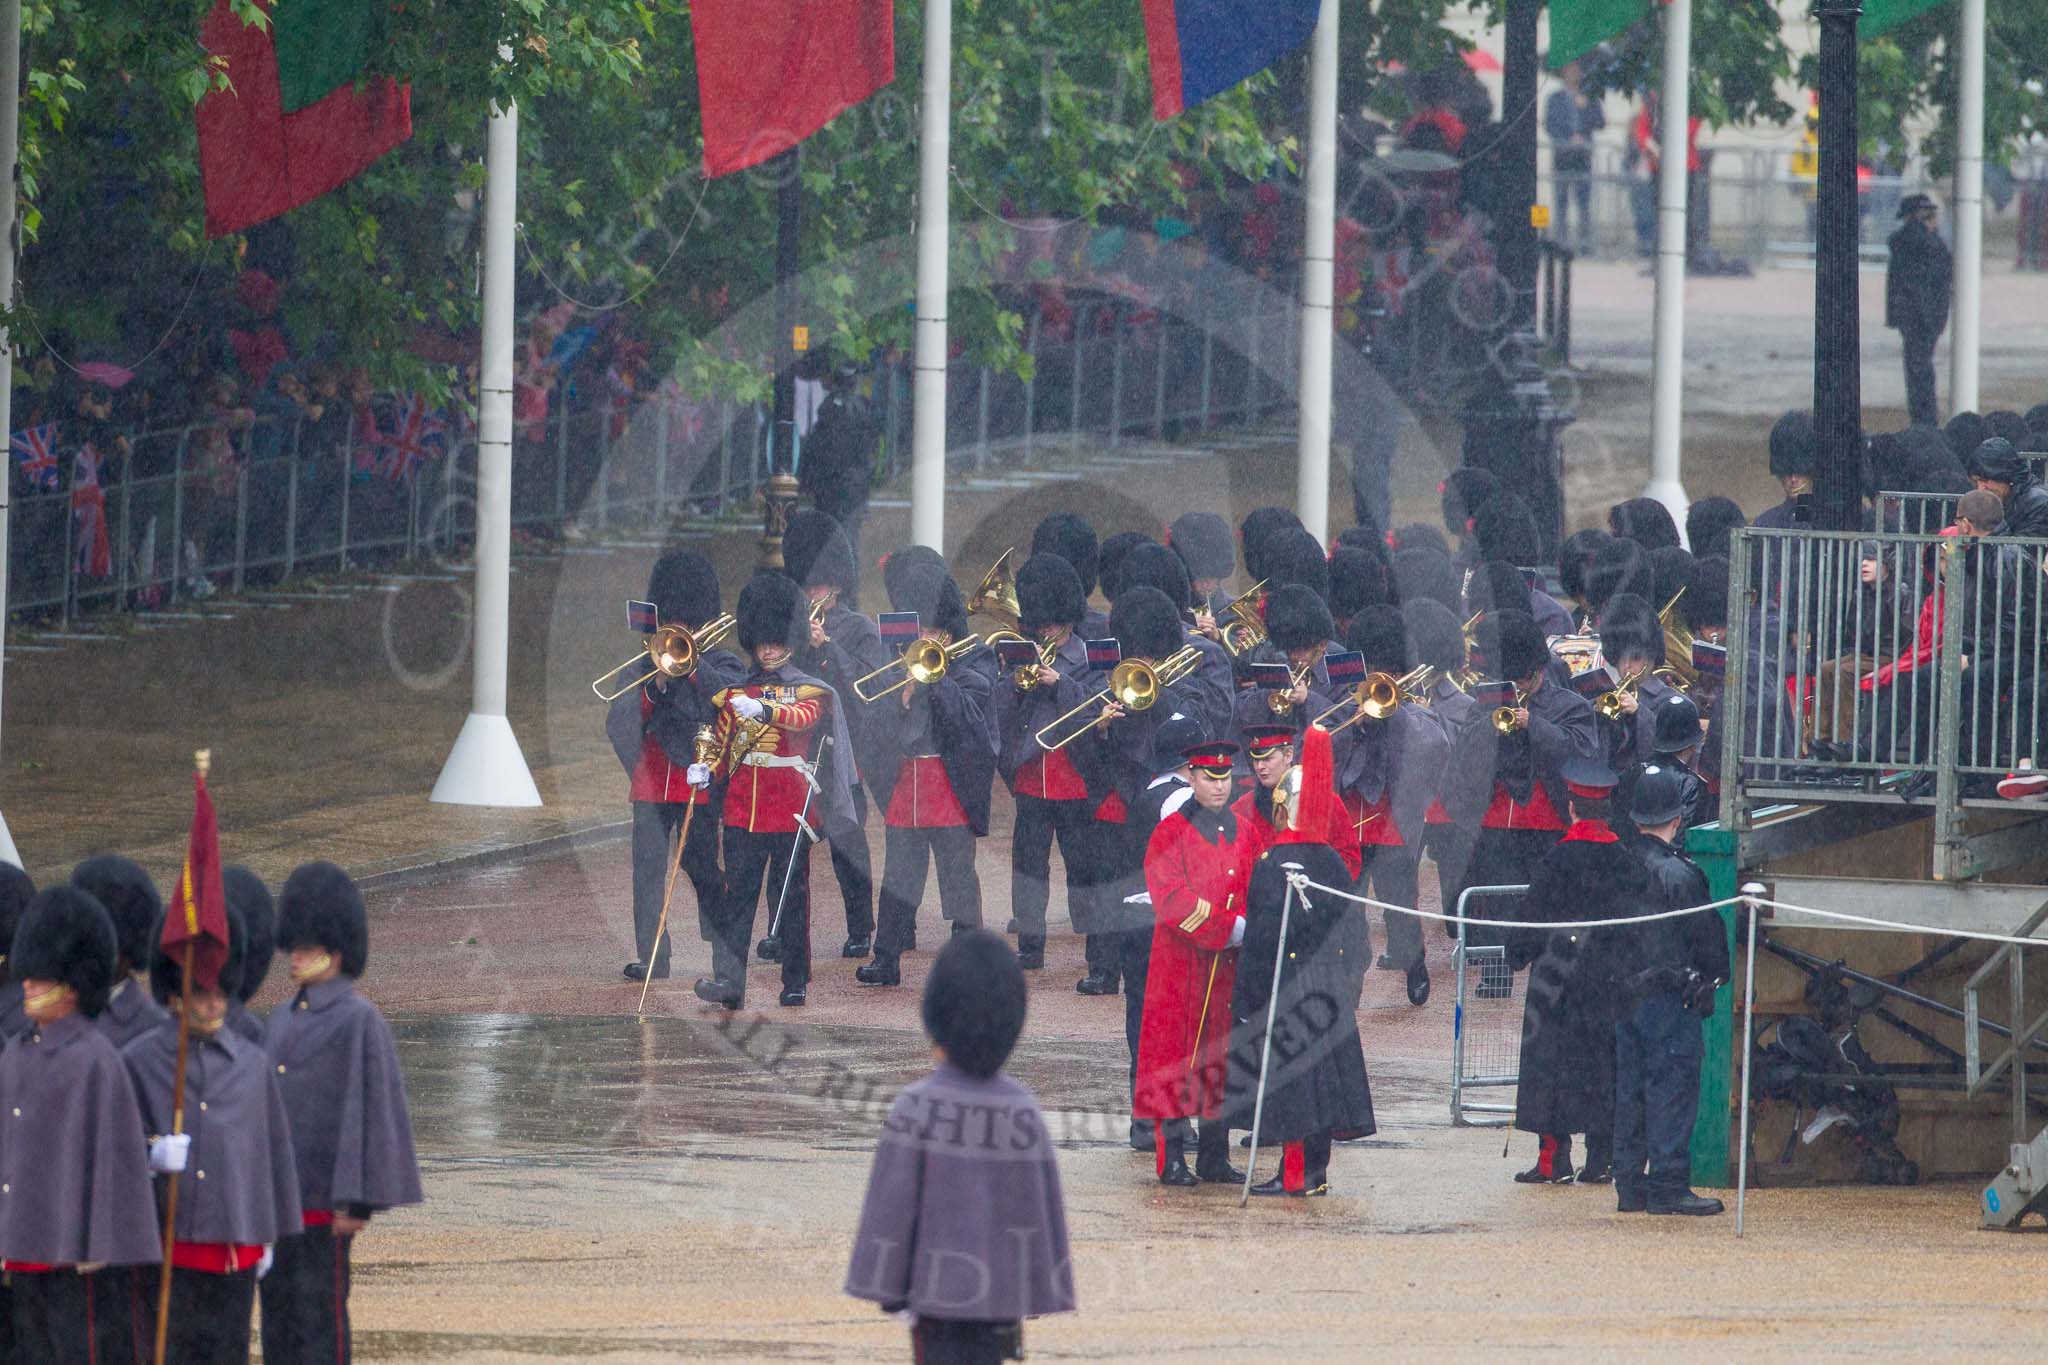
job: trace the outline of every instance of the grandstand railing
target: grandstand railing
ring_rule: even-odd
[[[2024,761],[2048,761],[2039,690],[2047,541],[1898,531],[1866,533],[1747,528],[1734,534],[1726,685],[1721,707],[1722,823],[1728,829],[1749,830],[1753,810],[1782,802],[1907,802],[1933,808],[1938,875],[1946,875],[1945,850],[1955,846],[1966,806],[1996,804],[1995,781]]]

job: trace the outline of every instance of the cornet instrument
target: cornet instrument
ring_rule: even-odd
[[[1222,615],[1235,618],[1221,628],[1221,642],[1232,657],[1239,657],[1268,639],[1264,623],[1257,611],[1256,600],[1269,581],[1263,579],[1227,604]]]
[[[1404,701],[1413,701],[1415,690],[1428,679],[1431,669],[1425,664],[1398,678],[1386,671],[1375,671],[1354,687],[1346,697],[1316,717],[1312,723],[1334,735],[1364,720],[1382,721],[1395,714]],[[1333,727],[1325,724],[1348,706],[1356,709],[1351,716]]]
[[[1515,701],[1513,706],[1496,708],[1492,714],[1492,723],[1496,731],[1503,736],[1522,732],[1525,726],[1516,716],[1516,711],[1526,703],[1529,694],[1517,685],[1514,693]]]
[[[1009,567],[1015,551],[1013,546],[1002,553],[984,576],[966,603],[966,610],[970,615],[979,614],[996,621],[1009,632],[1016,633],[1022,630],[1021,609],[1017,595],[1014,570]]]
[[[1035,664],[1020,666],[1013,675],[1014,685],[1021,691],[1032,691],[1041,685],[1037,677],[1037,669],[1049,667],[1059,651],[1060,643],[1056,640],[1046,640],[1039,644],[1039,658]]]
[[[1144,711],[1155,704],[1164,691],[1191,675],[1200,664],[1202,655],[1195,646],[1185,646],[1156,665],[1141,659],[1123,660],[1111,670],[1108,685],[1036,732],[1036,742],[1048,753],[1065,747],[1092,728],[1099,717],[1090,714],[1111,701],[1129,711]],[[1071,726],[1075,718],[1084,718],[1084,724]]]
[[[687,677],[695,672],[701,653],[713,647],[731,633],[737,623],[731,614],[723,614],[693,632],[686,627],[673,624],[660,627],[648,636],[643,651],[593,679],[592,690],[602,701],[611,702],[658,676],[673,679]],[[603,684],[638,663],[646,663],[652,669],[623,687],[608,693]]]
[[[855,681],[854,690],[861,701],[871,703],[893,694],[911,683],[930,685],[943,679],[951,665],[970,652],[993,640],[986,641],[978,633],[944,645],[935,636],[923,636],[909,645],[899,657]],[[883,685],[883,680],[893,674],[899,675]]]
[[[1600,716],[1610,721],[1622,719],[1623,713],[1623,699],[1635,695],[1645,675],[1640,669],[1629,673],[1622,678],[1616,688],[1600,695],[1594,703],[1595,709]]]
[[[1277,717],[1285,717],[1291,715],[1295,708],[1295,704],[1288,694],[1295,688],[1300,686],[1306,681],[1313,664],[1306,664],[1291,673],[1288,688],[1284,690],[1274,689],[1268,693],[1268,704],[1270,712]]]
[[[825,617],[837,603],[839,596],[839,590],[833,589],[811,603],[808,610],[809,623],[813,625],[821,625]]]

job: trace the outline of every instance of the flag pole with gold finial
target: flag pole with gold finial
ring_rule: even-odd
[[[177,1047],[174,1073],[171,1136],[183,1133],[187,1062],[190,1033],[189,999],[194,946],[198,936],[199,904],[194,890],[191,859],[189,851],[180,877],[187,936],[182,948]],[[163,1250],[154,1343],[154,1365],[165,1365],[172,1280],[179,1178],[175,1172],[167,1176],[163,1232]],[[202,783],[210,769],[210,750],[203,749],[194,752],[195,772]]]

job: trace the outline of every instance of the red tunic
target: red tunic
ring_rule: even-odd
[[[716,692],[712,703],[719,708],[715,731],[716,744],[713,772],[728,779],[723,806],[723,824],[757,833],[794,833],[809,790],[805,775],[793,760],[807,756],[829,695],[823,688],[811,685],[753,683]],[[764,700],[769,709],[762,719],[766,727],[743,756],[747,727],[726,704],[737,691]]]
[[[686,765],[674,763],[652,735],[643,733],[641,752],[630,777],[629,800],[639,802],[704,804],[708,799],[707,789],[691,787],[687,781]],[[643,728],[654,704],[642,690],[640,705]]]
[[[1509,795],[1505,784],[1496,783],[1492,800],[1482,818],[1482,828],[1560,832],[1565,829],[1565,821],[1556,810],[1542,784],[1538,782],[1533,785],[1528,802],[1517,802]]]
[[[942,758],[935,756],[906,757],[901,761],[889,804],[884,815],[885,826],[897,828],[945,828],[967,825],[968,819],[946,774]]]
[[[1048,800],[1081,800],[1088,795],[1086,784],[1063,749],[1038,754],[1027,761],[1017,771],[1014,788],[1017,794]]]
[[[1347,790],[1338,794],[1356,842],[1362,846],[1403,846],[1405,841],[1392,815],[1392,792],[1388,789],[1377,801],[1368,803],[1354,792]]]
[[[1219,1118],[1227,1070],[1231,999],[1238,955],[1231,943],[1234,927],[1242,918],[1246,868],[1223,815],[1209,816],[1191,800],[1163,820],[1150,838],[1144,869],[1155,920],[1138,1051],[1133,1113],[1139,1119]]]

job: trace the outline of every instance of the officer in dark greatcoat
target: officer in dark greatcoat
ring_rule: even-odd
[[[1611,1180],[1614,1077],[1615,970],[1610,954],[1613,931],[1543,929],[1547,923],[1618,918],[1636,913],[1648,892],[1648,873],[1609,825],[1609,799],[1618,779],[1602,758],[1580,758],[1563,768],[1571,822],[1534,872],[1520,915],[1531,927],[1514,931],[1507,949],[1513,968],[1532,967],[1526,993],[1514,1127],[1541,1135],[1537,1164],[1513,1177],[1520,1183],[1560,1183],[1573,1180],[1572,1134],[1585,1134],[1585,1165],[1575,1176],[1581,1184]]]
[[[1948,321],[1953,271],[1953,255],[1936,230],[1940,210],[1927,194],[1912,194],[1903,199],[1897,213],[1902,225],[1890,236],[1886,286],[1886,326],[1901,332],[1910,423],[1933,426],[1940,423],[1933,358],[1935,346]]]

